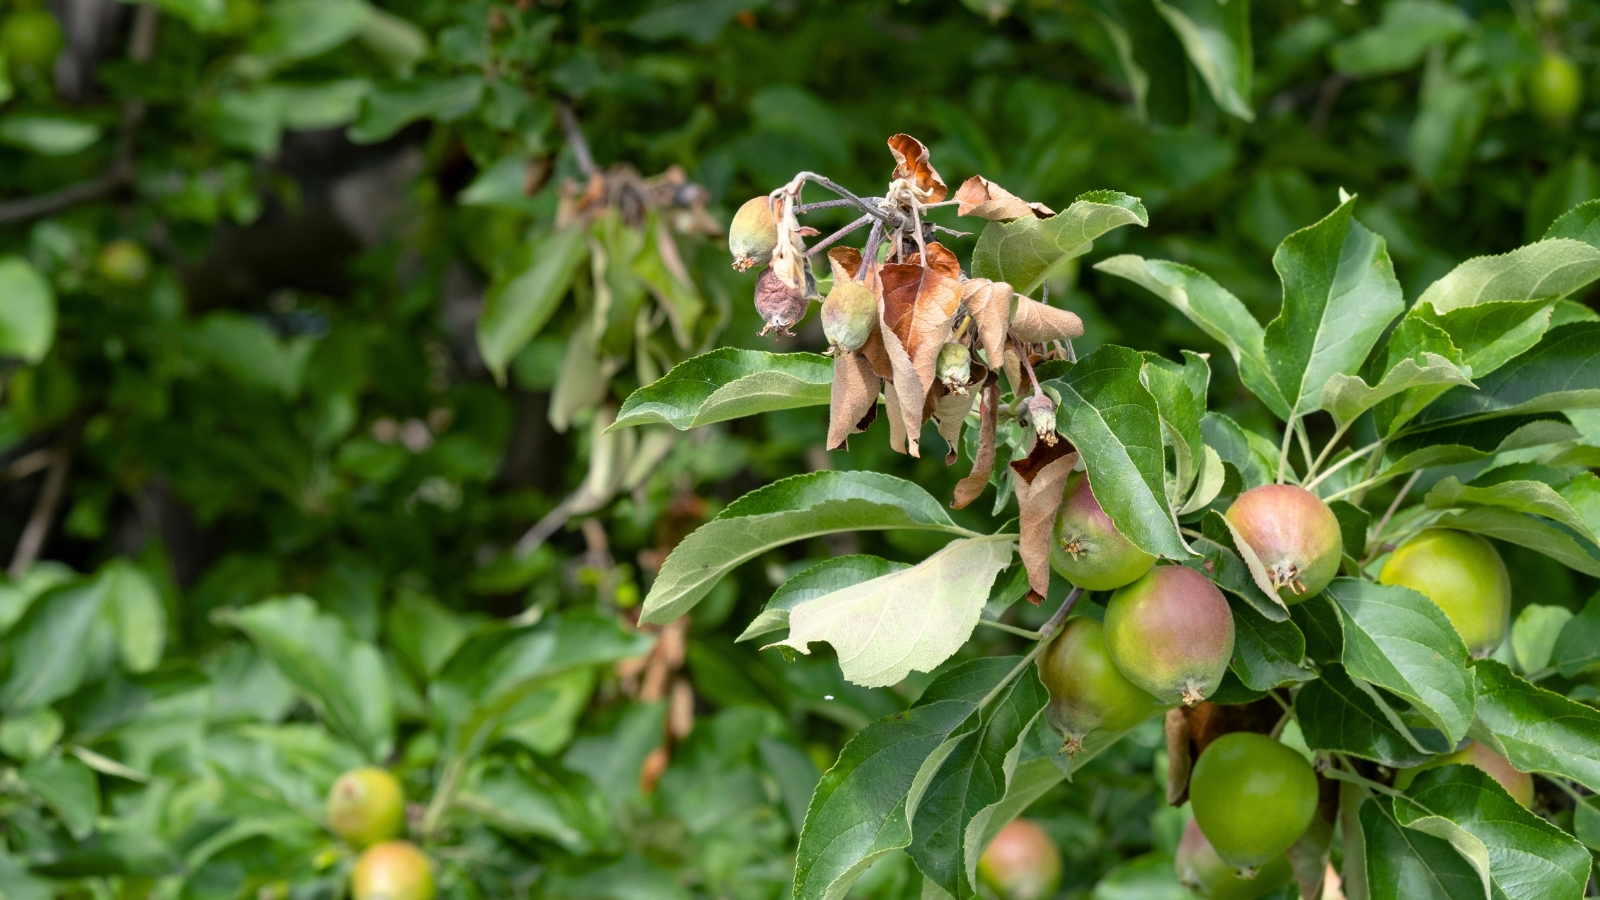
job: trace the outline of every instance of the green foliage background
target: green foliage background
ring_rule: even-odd
[[[825,417],[800,409],[659,439],[660,460],[598,437],[607,410],[672,365],[713,345],[771,349],[748,302],[755,275],[731,272],[725,248],[669,207],[620,212],[596,224],[583,244],[633,262],[602,312],[590,273],[612,274],[591,250],[554,284],[518,280],[550,255],[562,186],[586,181],[556,112],[569,102],[596,161],[652,175],[680,166],[713,220],[808,169],[861,191],[878,190],[893,165],[882,140],[899,130],[923,138],[950,184],[978,171],[1020,196],[1062,207],[1082,191],[1112,186],[1143,198],[1152,227],[1108,234],[1088,262],[1123,251],[1190,263],[1213,275],[1266,320],[1280,293],[1269,259],[1283,236],[1324,216],[1343,189],[1363,197],[1356,217],[1386,240],[1408,298],[1467,257],[1513,249],[1600,188],[1589,150],[1600,131],[1600,107],[1586,102],[1564,127],[1532,114],[1528,87],[1547,49],[1572,57],[1592,97],[1600,11],[1583,2],[1212,3],[1208,0],[950,3],[567,0],[563,3],[168,0],[144,6],[76,0],[48,7],[72,26],[50,71],[10,61],[0,109],[0,464],[0,548],[23,547],[37,509],[48,527],[35,561],[0,587],[0,897],[338,897],[351,859],[321,825],[320,800],[339,771],[364,761],[391,763],[416,805],[413,818],[450,897],[783,897],[790,887],[794,841],[813,785],[851,733],[911,702],[925,677],[890,690],[848,686],[826,654],[789,661],[733,641],[779,583],[817,559],[862,550],[912,562],[943,542],[897,532],[791,548],[743,567],[694,612],[682,652],[657,651],[658,669],[693,693],[693,731],[668,740],[670,700],[639,701],[640,677],[626,663],[658,639],[631,626],[653,567],[680,536],[749,488],[816,467],[889,470],[946,497],[956,476],[939,461],[891,455],[878,425],[845,453],[824,454]],[[1161,734],[1151,725],[1109,751],[1030,810],[1064,847],[1067,897],[1176,896],[1167,861],[1184,823],[1150,773]],[[1052,280],[1051,299],[1086,319],[1080,353],[1113,341],[1159,351],[1212,344],[1174,309],[1085,265]],[[1536,554],[1507,546],[1517,601],[1578,609],[1595,585]],[[543,327],[488,334],[514,356],[484,355],[479,331],[487,305],[546,307]],[[851,896],[919,897],[920,875],[899,855],[872,869]],[[1266,420],[1226,366],[1215,366],[1214,404],[1246,423]],[[1221,41],[1185,49],[1169,21],[1219,16]],[[122,240],[147,248],[150,271],[131,277],[105,249]],[[823,349],[815,316],[779,349]],[[663,228],[689,279],[659,274]],[[672,763],[642,790],[640,768],[664,745]],[[542,519],[559,526],[529,554],[515,546]],[[1006,637],[986,633],[962,658],[1010,650]]]

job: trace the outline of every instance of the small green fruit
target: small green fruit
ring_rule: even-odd
[[[831,345],[840,350],[855,351],[865,345],[877,324],[877,302],[872,290],[863,283],[847,277],[843,277],[836,271],[833,284],[822,305],[821,320],[824,333]]]
[[[352,873],[352,897],[356,900],[433,900],[436,892],[430,864],[425,855],[414,845],[406,841],[390,841],[372,846],[363,852],[357,860]]]
[[[1218,738],[1206,747],[1193,769],[1189,788],[1195,821],[1223,862],[1241,869],[1257,869],[1280,857],[1303,835],[1315,815],[1318,801],[1318,783],[1311,765],[1298,752],[1266,736],[1248,732],[1234,732]]]
[[[1286,856],[1277,856],[1256,870],[1254,878],[1243,878],[1235,868],[1222,861],[1195,821],[1190,819],[1176,852],[1175,867],[1180,883],[1205,900],[1257,900],[1281,889],[1293,879],[1293,870]]]
[[[1062,864],[1058,847],[1052,838],[1037,825],[1025,819],[1014,819],[1000,830],[980,857],[977,867],[978,879],[1002,900],[1045,900],[1055,894],[1060,882]]]
[[[1397,771],[1394,786],[1400,790],[1405,790],[1421,772],[1446,765],[1459,764],[1475,766],[1491,776],[1522,806],[1531,807],[1534,796],[1534,787],[1531,775],[1517,770],[1506,758],[1475,739],[1459,750],[1438,757],[1422,765]]]
[[[1579,109],[1582,101],[1583,88],[1581,74],[1570,58],[1558,52],[1545,52],[1529,80],[1531,106],[1536,115],[1554,128],[1565,128]]]
[[[941,347],[936,357],[935,366],[936,375],[952,393],[965,395],[971,375],[970,362],[970,351],[966,345],[958,342],[946,342]]]
[[[64,44],[63,34],[58,23],[49,12],[42,10],[22,10],[9,15],[0,26],[0,51],[8,62],[13,73],[22,78],[36,78],[48,75]]]
[[[729,247],[733,257],[733,267],[741,272],[755,266],[765,266],[770,262],[777,243],[777,228],[769,197],[761,196],[746,201],[736,213],[729,230]]]
[[[1050,697],[1045,713],[1047,720],[1064,738],[1062,750],[1070,755],[1077,751],[1086,737],[1095,731],[1120,732],[1135,727],[1162,707],[1156,698],[1127,679],[1112,661],[1106,647],[1103,625],[1089,617],[1071,618],[1038,661],[1038,674]]]
[[[1155,557],[1140,549],[1120,533],[1094,497],[1087,472],[1075,476],[1066,489],[1066,496],[1057,515],[1051,551],[1051,567],[1074,585],[1092,591],[1114,590],[1130,583],[1146,573],[1155,562]]]
[[[330,829],[341,838],[357,847],[372,845],[399,836],[404,829],[404,798],[400,784],[388,771],[374,767],[363,767],[346,772],[337,779],[329,793],[327,801],[327,813]]]
[[[1475,657],[1485,657],[1500,644],[1509,629],[1511,598],[1509,574],[1501,557],[1488,541],[1478,535],[1443,529],[1429,529],[1403,543],[1393,552],[1380,571],[1378,582],[1387,585],[1403,585],[1423,593],[1442,609]]]
[[[1104,625],[1106,641],[1112,660],[1126,678],[1164,703],[1193,705],[1216,692],[1234,651],[1235,629],[1230,607],[1218,588],[1200,572],[1184,566],[1165,565],[1152,567],[1144,576],[1114,592],[1107,604]]]
[[[1310,491],[1296,485],[1260,485],[1241,494],[1229,508],[1225,516],[1265,566],[1280,597],[1287,603],[1295,603],[1321,592],[1337,573],[1342,555],[1342,535],[1338,520],[1327,504]]]
[[[151,264],[149,255],[141,245],[131,240],[119,239],[106,244],[97,258],[96,267],[100,275],[109,281],[123,286],[132,286],[142,283],[149,275]]]

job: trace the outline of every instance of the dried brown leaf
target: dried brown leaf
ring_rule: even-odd
[[[896,134],[888,139],[888,145],[897,162],[893,178],[907,180],[917,191],[922,203],[935,203],[943,201],[948,194],[948,187],[929,162],[929,152],[921,142],[908,134]]]
[[[834,377],[831,391],[830,418],[827,447],[831,451],[845,447],[849,435],[865,430],[862,421],[875,412],[882,381],[872,369],[870,362],[860,353],[847,351],[836,355],[834,361]]]
[[[861,251],[853,247],[845,246],[838,246],[828,250],[827,254],[834,280],[838,281],[842,278],[854,278],[859,270],[862,260]]]
[[[962,283],[962,304],[968,311],[977,329],[978,344],[982,348],[991,367],[1003,365],[1006,336],[1011,318],[1011,309],[1014,290],[1009,284],[974,277]]]
[[[1028,456],[1011,464],[1015,479],[1015,491],[1019,507],[1019,552],[1027,572],[1031,591],[1042,597],[1048,594],[1050,575],[1049,556],[1056,515],[1063,499],[1066,481],[1078,459],[1078,454],[1068,441],[1058,440],[1054,445],[1037,440]]]
[[[915,262],[884,265],[877,275],[882,286],[880,309],[882,343],[892,371],[911,455],[919,456],[918,441],[928,396],[935,381],[935,365],[939,348],[950,338],[954,318],[961,302],[960,266],[953,253],[936,242],[928,244],[927,265],[914,257]]]
[[[1012,346],[1008,345],[1003,352],[1003,369],[1012,394],[1018,397],[1024,396],[1031,393],[1031,386],[1026,385],[1023,379],[1020,356]]]
[[[958,442],[966,419],[979,395],[979,391],[971,390],[960,393],[948,391],[942,384],[936,384],[935,393],[937,397],[933,414],[940,436],[946,441],[949,448],[946,457],[947,466],[954,464],[958,456]],[[974,361],[970,368],[969,384],[982,384],[988,375],[987,369]]]
[[[982,392],[982,404],[980,408],[980,421],[979,444],[971,473],[959,481],[954,490],[952,507],[958,509],[965,507],[982,494],[992,474],[995,458],[995,445],[1000,394],[997,377],[991,372],[985,380]]]
[[[1191,729],[1184,708],[1173,708],[1167,712],[1164,723],[1167,749],[1167,768],[1166,801],[1170,806],[1180,806],[1187,801],[1189,780],[1193,759],[1191,749]]]
[[[1082,320],[1074,313],[1056,308],[1023,296],[1018,295],[1009,330],[1011,335],[1027,343],[1045,343],[1051,341],[1081,337],[1084,333]]]
[[[883,394],[887,419],[890,432],[890,447],[896,452],[907,453],[907,432],[905,422],[901,410],[901,406],[895,386],[892,381],[886,380],[883,384]]]
[[[1054,211],[1040,203],[1023,201],[1000,186],[978,175],[974,175],[965,181],[958,189],[954,197],[958,202],[958,215],[965,216],[971,215],[994,221],[1008,221],[1033,215],[1038,218],[1048,218],[1055,215]]]

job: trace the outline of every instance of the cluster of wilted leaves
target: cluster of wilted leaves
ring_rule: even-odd
[[[936,238],[945,229],[927,221],[926,209],[955,205],[959,214],[1003,223],[1026,217],[1048,219],[1056,214],[1046,206],[1022,200],[981,176],[969,177],[950,200],[948,186],[930,162],[928,149],[914,137],[898,133],[887,141],[896,164],[885,196],[857,200],[867,214],[846,232],[871,219],[873,227],[863,247],[829,246],[843,231],[807,250],[803,240],[819,233],[798,223],[800,191],[812,173],[803,173],[765,199],[771,213],[773,248],[756,285],[755,303],[769,327],[786,329],[803,317],[811,300],[818,298],[835,362],[827,449],[839,449],[876,419],[881,394],[893,450],[919,457],[921,428],[931,419],[948,445],[946,464],[955,464],[962,427],[977,407],[980,433],[971,473],[958,483],[952,506],[960,509],[975,500],[993,476],[997,430],[1003,420],[1032,426],[1024,456],[1011,464],[1021,513],[1022,550],[1036,601],[1047,589],[1050,533],[1064,483],[1078,456],[1056,431],[1057,402],[1034,376],[1034,366],[1051,359],[1072,359],[1070,340],[1084,333],[1079,316],[1023,295],[1006,282],[967,275],[955,253]],[[810,257],[826,248],[833,281],[826,298],[818,295]],[[853,304],[863,287],[871,295],[871,305]],[[736,266],[750,264],[736,249]]]

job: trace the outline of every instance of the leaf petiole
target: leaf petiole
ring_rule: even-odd
[[[1040,640],[1043,636],[1041,632],[1025,629],[998,621],[979,618],[978,624],[1016,635],[1034,640]]]
[[[1309,490],[1346,465],[1360,459],[1381,446],[1381,440],[1368,445],[1353,452],[1348,456],[1331,466],[1320,474],[1302,485]],[[1314,464],[1311,471],[1315,472],[1316,464]],[[1323,460],[1319,457],[1317,465]]]

